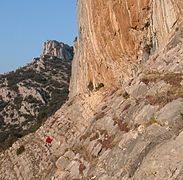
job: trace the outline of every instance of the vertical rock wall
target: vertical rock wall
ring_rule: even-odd
[[[156,50],[164,45],[167,41],[169,36],[171,36],[171,32],[176,28],[176,24],[180,23],[182,15],[183,3],[181,0],[139,0],[135,1],[131,0],[104,0],[106,1],[98,0],[78,0],[77,3],[78,29],[77,48],[72,69],[72,76],[70,88],[71,92],[70,96],[89,91],[96,88],[102,83],[105,87],[118,86],[122,85],[123,83],[135,74],[138,69],[137,64],[147,61],[150,55]],[[90,85],[93,88],[89,88]]]

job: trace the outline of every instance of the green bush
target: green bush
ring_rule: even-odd
[[[4,118],[1,114],[0,117],[0,129],[5,125]]]
[[[38,103],[39,101],[31,95],[30,95],[26,97],[25,100],[26,101],[29,103]]]
[[[16,151],[17,156],[18,155],[22,154],[25,150],[25,148],[22,144]]]
[[[158,119],[157,121],[156,117],[152,116],[154,117],[151,117],[148,123],[148,125],[151,125],[156,123],[157,125],[158,123]]]
[[[4,101],[1,99],[0,100],[0,111],[1,111],[5,108],[8,103]]]
[[[126,100],[127,99],[131,96],[125,91],[123,94],[123,96]]]
[[[16,110],[19,110],[21,106],[23,99],[23,98],[19,93],[14,99],[14,105],[16,106],[14,106]]]

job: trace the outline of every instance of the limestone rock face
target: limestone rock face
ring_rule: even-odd
[[[131,0],[117,0],[119,1],[109,0],[104,1],[98,0],[78,0],[77,3],[78,28],[77,49],[73,63],[71,85],[70,84],[71,96],[88,91],[88,85],[92,84],[95,89],[102,82],[106,87],[119,86],[125,81],[133,76],[137,70],[139,65],[145,61],[157,50],[161,48],[165,45],[172,34],[182,21],[183,13],[183,2],[180,0],[139,0],[135,1]]]
[[[52,56],[56,57],[60,59],[64,59],[69,61],[73,59],[73,53],[70,52],[74,51],[72,49],[72,47],[68,46],[68,45],[61,42],[60,42],[53,40],[46,40],[48,41],[44,42],[43,47],[43,51],[42,55]]]
[[[34,133],[28,135],[18,140],[8,149],[0,154],[0,178],[9,180],[20,179],[26,180],[35,179],[72,180],[76,179],[113,180],[136,180],[183,179],[183,59],[183,2],[178,0],[85,0],[77,0],[78,22],[78,37],[74,43],[75,56],[72,68],[72,79],[70,85],[71,94],[69,100]],[[46,135],[52,136],[53,140],[52,146],[48,148],[43,144]]]
[[[139,179],[183,179],[183,149],[182,136],[183,126],[182,122],[183,104],[183,93],[182,88],[183,72],[183,68],[179,69],[180,66],[183,67],[183,52],[182,43],[178,43],[174,48],[167,50],[168,45],[160,52],[153,56],[142,66],[137,75],[133,80],[129,80],[128,84],[120,88],[107,89],[103,87],[89,94],[81,94],[72,98],[67,102],[34,133],[28,135],[15,142],[12,147],[0,154],[0,172],[1,178],[10,180],[17,179],[56,179],[60,180],[71,179],[94,179],[98,180],[105,179],[109,180],[124,179],[128,180]],[[48,148],[44,146],[44,139],[46,135],[51,135],[53,139],[52,147]],[[25,149],[18,153],[21,146]],[[140,88],[142,85],[147,89]],[[183,38],[179,38],[181,42]]]

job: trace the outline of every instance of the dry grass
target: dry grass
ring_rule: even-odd
[[[140,80],[146,84],[149,84],[150,82],[154,82],[156,83],[161,80],[163,80],[167,83],[171,85],[171,86],[167,92],[158,93],[155,95],[150,95],[146,96],[146,98],[151,105],[160,105],[160,107],[161,107],[165,105],[173,100],[174,100],[180,97],[183,97],[183,88],[180,83],[183,79],[183,74],[179,73],[167,73],[165,74],[155,73],[156,72],[148,74],[145,78],[144,78]]]
[[[119,117],[114,116],[116,117],[113,117],[114,125],[116,125],[117,124],[120,130],[124,132],[129,132],[130,130],[130,128],[129,128],[127,123],[125,122],[122,121],[124,120],[117,118]]]
[[[79,167],[79,172],[83,177],[83,172],[86,168],[84,164],[81,163]]]
[[[77,144],[77,145],[74,146],[70,149],[76,154],[80,154],[85,160],[89,162],[92,161],[92,157],[88,152],[84,146],[82,145]]]
[[[149,126],[153,124],[159,124],[158,120],[153,116],[152,116],[146,125]]]
[[[106,130],[100,130],[100,134],[103,135],[104,135],[104,140],[99,139],[98,142],[102,144],[102,148],[111,149],[112,149],[113,145],[114,147],[113,143],[114,137],[113,135],[111,136],[109,136]]]
[[[102,148],[111,149],[112,149],[113,145],[114,146],[112,142],[113,142],[114,138],[114,136],[112,136],[108,137],[109,138],[102,140],[104,141],[100,140],[97,140],[102,144]]]
[[[160,107],[161,107],[174,100],[181,97],[183,98],[183,87],[179,86],[181,87],[171,87],[167,92],[156,94],[158,95],[152,96],[146,96],[146,98],[151,105],[160,105]]]
[[[183,74],[181,73],[171,73],[161,74],[158,72],[154,72],[146,74],[146,76],[141,79],[141,82],[145,83],[147,85],[151,82],[155,82],[155,83],[159,81],[163,80],[167,83],[173,86],[180,86],[180,81],[181,83]]]
[[[123,96],[126,100],[127,99],[131,96],[125,91],[123,94]]]
[[[96,132],[93,137],[90,138],[90,142],[91,141],[95,140],[99,138],[99,134],[100,133]]]
[[[130,108],[131,104],[127,104],[123,109],[122,111],[128,110]]]

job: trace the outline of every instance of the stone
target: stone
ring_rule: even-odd
[[[75,157],[75,153],[72,151],[68,151],[64,154],[64,158],[65,157],[69,159],[73,159]]]
[[[182,120],[183,116],[182,118],[183,110],[183,98],[179,98],[169,103],[159,111],[156,114],[155,112],[155,117],[157,118],[160,123],[167,125],[174,126],[182,124]]]
[[[172,138],[172,140],[166,143],[155,150],[154,152],[150,153],[135,175],[134,179],[140,179],[138,178],[145,179],[152,179],[156,178],[165,179],[181,179],[182,177],[181,172],[182,174],[182,164],[179,162],[183,159],[182,152],[183,148],[182,143],[182,134],[183,136],[182,132],[174,141]]]
[[[68,158],[66,157],[61,156],[56,162],[56,166],[60,171],[64,171],[66,169],[70,162]]]
[[[152,85],[153,86],[149,88],[151,89],[148,89],[147,95],[153,96],[151,95],[157,95],[157,93],[164,93],[168,91],[170,89],[171,85],[168,84],[163,81],[160,81],[156,83]]]
[[[144,106],[136,117],[135,116],[134,122],[138,124],[144,124],[148,123],[148,122],[154,115],[157,111],[158,110],[158,106],[154,106],[147,104],[149,105]]]
[[[68,167],[67,166],[67,171],[70,171],[70,178],[72,179],[76,179],[80,177],[79,166],[79,162],[77,161],[72,161]]]
[[[138,82],[137,84],[132,87],[134,88],[130,88],[129,94],[134,97],[137,98],[142,97],[146,95],[148,89],[147,88],[146,84],[145,84],[141,82],[140,83]]]
[[[124,144],[128,143],[129,141],[137,138],[138,137],[138,133],[133,131],[131,131],[128,133],[123,135],[121,142],[120,140],[118,147],[119,145],[119,148],[123,149]]]

